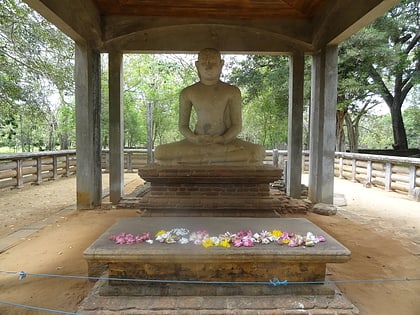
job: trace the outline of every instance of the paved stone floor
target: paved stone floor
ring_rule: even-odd
[[[85,300],[81,303],[78,313],[86,315],[139,315],[143,314],[154,315],[209,315],[224,314],[247,315],[321,315],[355,315],[359,314],[359,310],[335,287],[335,296],[280,295],[274,296],[208,296],[204,297],[194,296],[161,297],[145,296],[100,296],[99,291],[104,282],[98,281],[93,289]]]

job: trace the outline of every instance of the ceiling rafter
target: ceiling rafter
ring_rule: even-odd
[[[94,0],[101,12],[105,15],[117,15],[160,16],[185,17],[200,17],[242,19],[246,18],[249,19],[265,17],[276,18],[304,19],[313,16],[325,0],[214,0],[210,1],[206,0],[185,0],[181,1],[167,0]]]

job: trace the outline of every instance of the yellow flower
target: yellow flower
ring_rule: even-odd
[[[282,241],[283,244],[287,244],[291,241],[289,239],[285,239],[283,240]]]
[[[166,233],[166,231],[165,230],[161,230],[157,232],[155,236],[156,237]]]
[[[228,240],[226,239],[222,239],[219,244],[219,246],[225,247],[226,248],[230,248],[230,244]]]
[[[279,238],[283,235],[283,232],[280,230],[275,230],[271,231],[271,233],[274,237]]]
[[[202,241],[202,245],[206,248],[210,247],[214,245],[212,240],[210,238],[206,238]]]

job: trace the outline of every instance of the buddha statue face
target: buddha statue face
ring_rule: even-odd
[[[198,59],[195,64],[201,81],[205,84],[214,84],[219,80],[224,63],[218,50],[208,48],[203,50],[199,53]]]

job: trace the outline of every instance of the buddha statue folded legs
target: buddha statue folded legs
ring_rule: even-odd
[[[195,145],[185,139],[180,141],[158,146],[155,151],[155,159],[158,164],[166,165],[187,164],[201,164],[206,165],[210,164],[221,165],[259,165],[264,161],[265,155],[265,151],[263,147],[255,144],[238,139],[234,140],[226,144]]]

